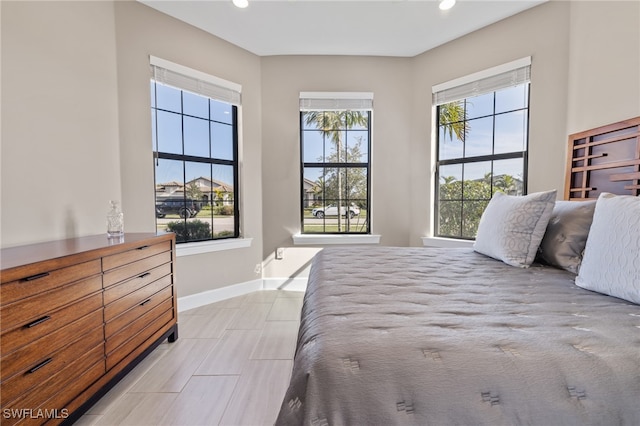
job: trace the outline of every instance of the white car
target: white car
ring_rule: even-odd
[[[338,216],[338,207],[334,205],[330,205],[330,206],[315,208],[311,211],[313,216],[320,219],[326,216]],[[360,214],[360,210],[356,205],[351,205],[348,209],[349,215],[351,219]],[[341,216],[346,216],[347,210],[347,206],[341,206]]]

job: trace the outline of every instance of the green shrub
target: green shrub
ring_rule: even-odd
[[[213,208],[213,214],[216,215],[222,215],[229,216],[234,214],[234,206],[232,205],[226,205],[222,206],[218,206]]]
[[[222,215],[233,215],[234,213],[234,206],[232,205],[226,205],[222,207]]]
[[[175,221],[167,223],[167,231],[176,233],[176,241],[179,242],[194,241],[207,239],[211,238],[211,233],[210,224],[207,222],[203,222],[199,220],[194,220],[190,221]]]

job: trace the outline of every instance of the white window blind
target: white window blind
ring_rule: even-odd
[[[241,85],[168,61],[163,59],[150,56],[151,77],[157,82],[206,96],[213,99],[229,103],[237,106],[241,106]]]
[[[350,110],[373,110],[373,93],[369,92],[300,92],[300,111],[327,111]]]
[[[437,85],[432,87],[432,100],[434,105],[440,105],[463,99],[530,82],[531,57],[527,57],[518,60],[482,71]]]

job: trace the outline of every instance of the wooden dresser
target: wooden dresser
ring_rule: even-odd
[[[2,409],[0,420],[2,425],[19,425],[72,423],[152,350],[167,338],[171,343],[177,339],[177,298],[174,287],[175,243],[174,234],[133,233],[118,239],[108,239],[106,235],[77,238],[5,249],[1,250],[0,321],[0,405]]]

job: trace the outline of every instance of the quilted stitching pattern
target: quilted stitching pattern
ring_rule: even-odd
[[[576,280],[576,284],[585,288],[628,300],[640,304],[640,197],[624,196],[617,196],[603,192],[598,199],[590,232],[587,240],[583,262]]]
[[[478,228],[474,249],[478,252],[502,261],[510,265],[518,267],[527,267],[532,264],[543,237],[555,204],[556,190],[520,196],[510,196],[499,192],[495,193],[482,215]]]
[[[323,249],[314,261],[305,298],[292,379],[278,419],[278,425],[414,425],[499,425],[503,424],[640,425],[640,305],[584,290],[573,284],[574,275],[566,271],[534,264],[530,269],[514,268],[466,249],[390,248],[340,248]]]

